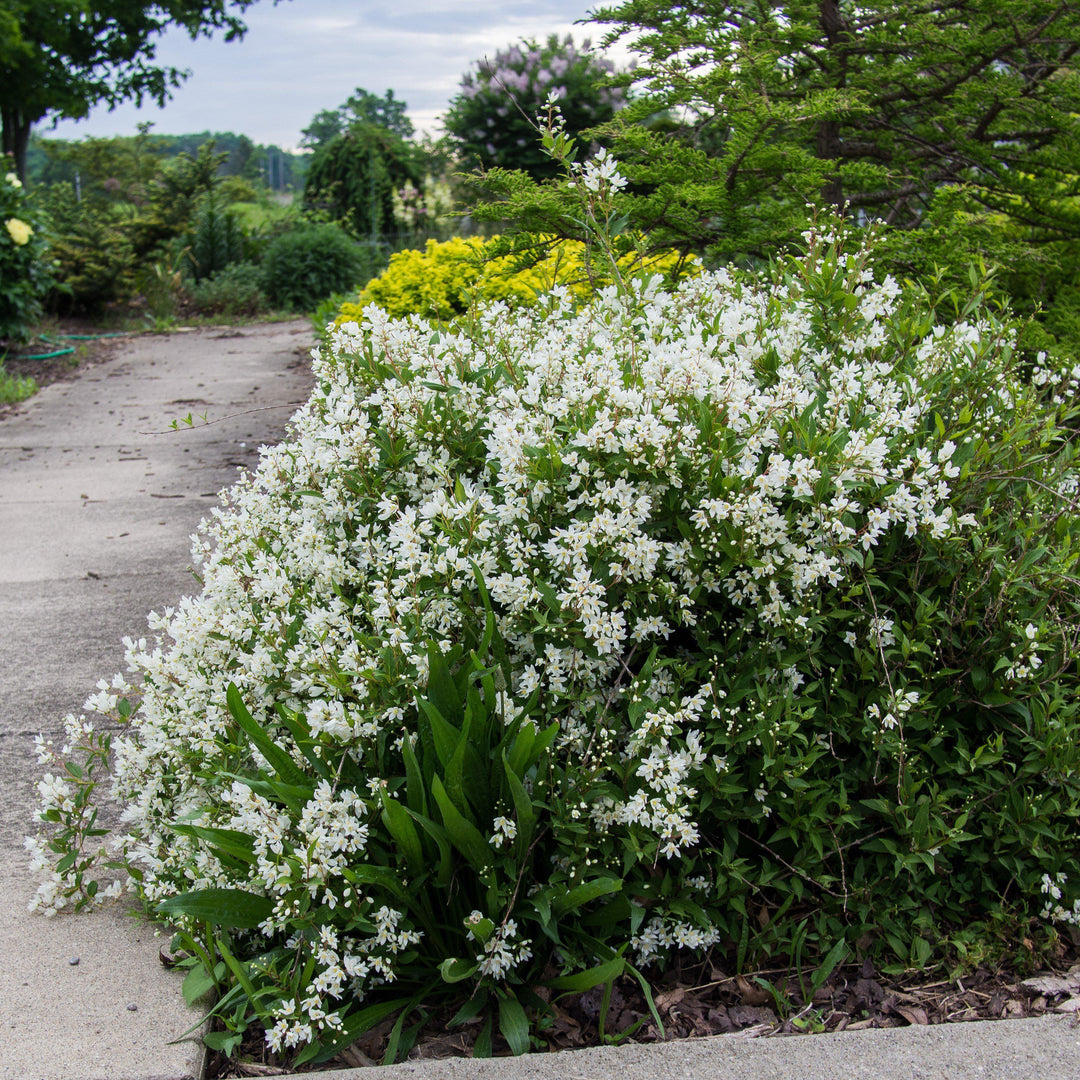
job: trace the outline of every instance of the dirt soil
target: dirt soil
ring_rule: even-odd
[[[789,979],[785,968],[733,976],[711,963],[668,973],[653,1001],[664,1028],[659,1028],[636,981],[622,979],[613,987],[605,1026],[609,1039],[624,1033],[631,1042],[647,1043],[725,1034],[749,1038],[809,1035],[826,1032],[1025,1018],[1052,1012],[1071,1013],[1080,1024],[1080,948],[1063,947],[1057,971],[1027,977],[1004,969],[981,969],[956,980],[920,978],[917,972],[894,978],[876,971],[872,963],[840,968],[806,1002],[798,979]],[[556,998],[539,987],[536,992],[550,1012],[542,1036],[550,1052],[601,1045],[599,1025],[603,988]],[[429,1015],[407,1060],[469,1057],[483,1023],[483,1016],[456,1027],[450,1027],[451,1013]],[[206,1077],[218,1078],[282,1075],[289,1072],[266,1048],[261,1030],[252,1030],[235,1060],[212,1054]],[[382,1063],[396,1016],[391,1015],[333,1060],[310,1069],[363,1067]],[[497,1037],[494,1046],[495,1055],[510,1053]]]

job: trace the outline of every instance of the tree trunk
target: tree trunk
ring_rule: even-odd
[[[0,131],[0,153],[13,157],[16,174],[22,183],[26,184],[26,157],[32,122],[24,117],[20,111],[13,107],[4,107],[0,112],[0,120],[2,120],[2,131]]]

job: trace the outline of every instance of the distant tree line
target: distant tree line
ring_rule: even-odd
[[[241,178],[277,191],[302,190],[310,155],[293,153],[274,144],[255,143],[250,137],[232,132],[202,132],[178,135],[148,134],[149,125],[141,125],[140,135],[77,141],[50,138],[46,135],[33,134],[28,144],[26,158],[26,176],[30,185],[74,182],[86,155],[86,147],[89,142],[97,143],[102,151],[120,155],[145,154],[162,162],[184,154],[195,156],[201,147],[212,142],[216,153],[224,155],[218,168],[218,176]]]

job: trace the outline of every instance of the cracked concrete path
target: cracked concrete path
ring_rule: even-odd
[[[177,976],[161,967],[158,950],[167,943],[120,905],[91,916],[33,917],[25,910],[35,887],[25,867],[23,837],[36,829],[36,784],[40,777],[32,739],[39,732],[56,739],[65,714],[78,710],[98,679],[123,669],[123,635],[146,635],[146,615],[199,588],[189,571],[190,535],[241,469],[255,466],[259,445],[278,442],[293,411],[309,392],[310,324],[296,321],[131,338],[112,359],[84,369],[71,381],[53,383],[0,423],[0,844],[0,1080],[186,1080],[199,1075],[201,1053],[196,1041],[167,1045],[199,1018],[184,1007]],[[170,421],[190,414],[197,426],[170,432]]]

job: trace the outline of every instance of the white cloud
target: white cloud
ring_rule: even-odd
[[[137,123],[150,120],[161,133],[185,133],[209,130],[243,132],[257,142],[296,147],[302,130],[320,109],[337,107],[358,86],[380,95],[390,88],[407,106],[417,128],[432,131],[464,74],[475,61],[524,37],[573,34],[576,40],[600,37],[599,26],[575,26],[592,5],[586,0],[397,0],[391,4],[348,0],[293,0],[274,5],[263,0],[244,15],[250,31],[243,41],[228,43],[216,39],[192,41],[183,32],[164,35],[158,47],[158,61],[193,72],[163,111],[149,103],[137,110],[130,103],[111,112],[99,107],[84,123],[62,122],[53,134],[67,138],[133,133]]]

